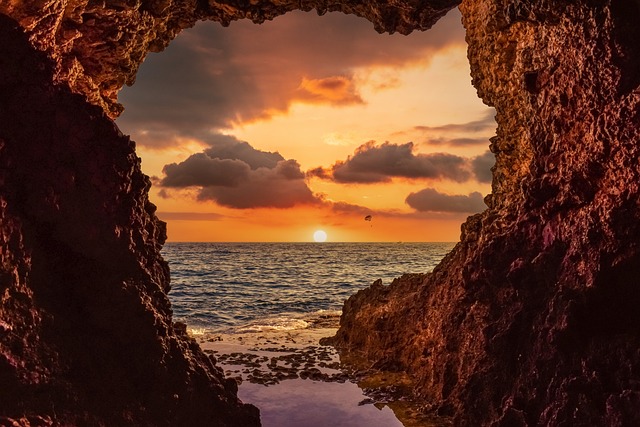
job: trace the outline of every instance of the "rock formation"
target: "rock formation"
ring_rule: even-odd
[[[325,2],[213,2],[158,0],[132,1],[42,0],[0,2],[0,292],[0,425],[165,426],[259,426],[259,410],[238,400],[236,382],[225,380],[221,369],[186,334],[185,328],[174,325],[169,300],[169,270],[159,253],[165,238],[165,225],[154,216],[155,208],[147,199],[150,181],[142,174],[133,141],[122,135],[112,120],[120,111],[116,96],[123,84],[133,82],[137,69],[147,52],[162,50],[179,31],[204,18],[228,24],[232,19],[249,18],[259,22],[294,9],[341,10],[368,16],[382,30],[408,32],[418,23],[425,29],[447,10],[445,6],[416,9],[402,3],[373,2],[336,4]]]
[[[358,351],[383,368],[405,370],[418,379],[417,393],[437,412],[453,416],[456,425],[640,425],[639,339],[640,213],[638,206],[640,175],[640,48],[640,3],[629,0],[464,0],[460,6],[467,35],[473,82],[483,100],[497,109],[498,130],[490,145],[497,158],[488,210],[463,224],[461,241],[432,274],[404,276],[387,288],[377,284],[348,300],[336,342],[345,351]],[[150,182],[141,172],[133,143],[119,132],[111,119],[119,115],[118,89],[134,82],[136,69],[149,51],[161,51],[180,31],[203,19],[227,23],[244,17],[258,23],[295,9],[353,13],[371,20],[378,31],[405,32],[427,29],[459,0],[377,0],[373,1],[253,0],[8,0],[0,3],[0,284],[0,422],[11,425],[259,425],[257,410],[237,400],[234,384],[225,381],[213,362],[171,320],[168,270],[159,253],[166,234],[147,197]]]
[[[635,41],[640,35],[640,8],[637,3],[617,1],[546,1],[464,0],[460,7],[466,29],[473,82],[483,100],[497,109],[498,130],[490,145],[496,156],[492,193],[486,201],[490,209],[466,220],[460,242],[431,275],[404,276],[387,288],[377,284],[351,298],[346,304],[336,341],[344,350],[361,351],[380,366],[406,370],[418,378],[420,396],[438,413],[454,416],[454,425],[537,426],[623,426],[640,425],[640,282],[640,205],[640,50]]]
[[[41,52],[35,51],[15,22],[4,16],[0,17],[0,166],[0,244],[1,250],[0,285],[3,299],[0,308],[0,411],[2,425],[34,425],[177,426],[182,425],[259,426],[258,409],[239,403],[235,381],[225,381],[221,370],[184,332],[173,326],[168,298],[169,270],[158,253],[166,237],[164,224],[154,217],[155,208],[146,197],[151,182],[141,172],[132,141],[122,135],[100,107],[89,105],[84,97],[70,92],[66,86],[52,86],[54,64]]]

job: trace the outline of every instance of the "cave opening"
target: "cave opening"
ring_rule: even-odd
[[[324,15],[294,11],[258,26],[246,21],[233,22],[229,28],[202,22],[180,34],[164,53],[150,55],[140,69],[134,86],[122,89],[118,99],[126,108],[117,123],[135,141],[146,173],[155,182],[150,194],[161,219],[169,223],[169,241],[310,241],[314,231],[324,229],[331,241],[457,241],[461,222],[469,215],[484,210],[483,196],[490,192],[491,170],[495,160],[487,148],[496,128],[493,109],[482,104],[470,82],[464,31],[456,8],[428,31],[403,35],[376,34],[368,20],[335,12]],[[371,213],[378,221],[363,224],[362,219]]]
[[[456,8],[430,30],[405,36],[374,33],[368,20],[335,12],[323,16],[295,11],[259,26],[244,20],[227,27],[205,22],[181,34],[164,53],[151,55],[142,66],[135,85],[124,89],[119,97],[126,110],[118,120],[120,128],[131,135],[143,160],[143,171],[152,178],[151,200],[159,207],[157,215],[168,224],[168,245],[190,242],[310,242],[314,233],[321,230],[330,242],[449,242],[448,248],[459,239],[459,227],[467,216],[485,209],[483,196],[490,192],[491,170],[495,160],[486,147],[495,130],[494,110],[483,105],[470,84],[464,31]],[[388,281],[406,272],[428,272],[437,262],[430,256],[421,264],[422,251],[415,252],[387,276]],[[316,308],[338,310],[345,295]],[[183,318],[199,329],[208,329],[202,318]],[[269,314],[256,309],[252,316],[238,315],[244,321]],[[360,283],[363,288],[381,276],[366,275]],[[185,252],[166,247],[165,251],[176,257]],[[449,251],[437,249],[438,260]],[[174,285],[183,278],[173,276]],[[229,304],[223,298],[215,303]]]
[[[638,128],[637,56],[633,41],[636,7],[615,0],[574,2],[462,1],[474,82],[483,99],[498,109],[500,128],[492,146],[499,156],[490,211],[471,217],[463,226],[463,239],[431,275],[409,275],[387,287],[379,281],[350,298],[333,344],[357,350],[376,366],[411,370],[426,408],[451,413],[454,425],[599,424],[639,425],[636,297],[638,222]],[[0,323],[3,393],[1,420],[12,425],[259,425],[257,409],[237,401],[238,381],[224,377],[220,367],[237,361],[241,372],[256,363],[269,365],[269,375],[257,369],[263,385],[323,378],[334,357],[328,348],[302,349],[317,360],[314,369],[289,371],[299,360],[291,330],[282,331],[286,352],[224,360],[207,355],[179,320],[178,305],[169,303],[169,271],[160,251],[167,235],[148,198],[150,182],[141,171],[134,144],[112,122],[119,109],[114,97],[123,81],[130,81],[143,54],[164,47],[181,29],[200,19],[271,18],[290,8],[313,8],[312,2],[115,2],[52,2],[42,9],[30,1],[1,3],[2,60],[0,153],[3,305]],[[138,140],[148,173],[154,156],[177,149],[182,157],[160,160],[152,194],[175,241],[180,224],[192,222],[192,237],[246,236],[285,240],[282,227],[293,230],[298,217],[311,224],[301,236],[321,230],[334,239],[348,214],[358,220],[360,236],[380,232],[385,220],[406,218],[397,211],[365,213],[348,201],[313,187],[312,182],[372,190],[377,179],[395,189],[401,205],[421,221],[425,200],[463,204],[462,192],[402,191],[402,185],[422,177],[399,175],[394,168],[366,169],[372,153],[396,148],[410,139],[394,127],[393,139],[375,136],[324,162],[305,136],[302,146],[317,159],[312,166],[303,164],[301,156],[230,132],[283,117],[303,105],[341,103],[338,116],[370,100],[348,71],[293,80],[298,101],[265,107],[255,84],[243,99],[230,80],[222,80],[210,94],[199,84],[188,97],[203,101],[230,93],[243,105],[257,106],[250,124],[244,110],[222,108],[234,118],[224,126],[212,125],[218,144],[203,140],[193,121],[203,112],[211,120],[218,118],[205,108],[192,108],[157,98],[138,112],[168,105],[188,130],[175,133],[180,142],[145,150],[144,136],[160,141],[157,127],[144,126],[139,133],[124,129]],[[451,2],[385,2],[336,2],[329,6],[368,17],[378,29],[404,31],[427,27],[441,15],[430,3],[446,9]],[[247,262],[232,268],[233,275],[270,280],[279,302],[286,302],[287,284],[267,276],[308,246],[321,253],[334,246],[340,258],[349,258],[346,243],[262,243],[252,261],[284,244],[293,249],[257,268]],[[230,248],[230,243],[211,263],[180,259],[187,279],[239,258]],[[452,130],[463,121],[432,122],[409,123],[412,131]],[[429,153],[416,140],[404,150],[418,167]],[[323,278],[312,271],[319,258],[306,256],[307,267],[293,275],[298,285],[305,276]],[[232,77],[249,84],[244,57],[237,57]],[[208,61],[209,81],[226,74],[218,61]],[[360,406],[382,408],[385,396],[369,395]],[[324,218],[332,223],[312,222],[309,212],[324,206]],[[232,300],[208,308],[229,313]],[[270,44],[265,32],[254,45],[263,50]],[[176,131],[170,116],[156,122]],[[344,275],[355,278],[359,272],[348,264]],[[309,407],[286,412],[312,416]],[[269,219],[262,235],[254,222]],[[156,89],[159,94],[173,91],[169,83]],[[187,209],[181,197],[203,210]],[[387,250],[387,259],[407,261]],[[456,176],[455,160],[445,176]],[[312,69],[319,69],[312,56],[306,58]],[[380,271],[365,257],[368,271]],[[416,240],[422,230],[408,226]],[[322,399],[303,391],[307,401]],[[253,206],[275,200],[281,205]],[[229,283],[245,291],[245,282]],[[296,205],[300,195],[309,203]],[[416,95],[427,93],[413,85]],[[279,402],[292,400],[281,393]]]
[[[209,351],[229,351],[251,331],[289,348],[300,330],[334,331],[344,299],[380,278],[387,284],[404,273],[429,271],[452,249],[466,216],[486,209],[482,197],[490,192],[491,168],[495,160],[487,148],[495,130],[494,110],[482,105],[470,83],[465,40],[457,8],[428,32],[394,36],[376,34],[367,20],[334,12],[323,16],[295,11],[259,26],[246,22],[235,22],[228,28],[206,22],[182,33],[161,55],[150,55],[139,71],[136,83],[119,94],[125,109],[117,124],[136,141],[144,172],[152,177],[151,200],[158,205],[158,217],[168,223],[169,240],[163,252],[171,267],[173,314],[205,348],[212,340],[236,344]],[[319,391],[313,405],[294,399],[285,411],[270,408],[281,397],[250,384],[269,385],[279,377],[238,373],[242,360],[223,358],[228,377],[241,377],[240,398],[261,408],[265,425],[312,425],[291,415],[304,414],[321,406],[338,408],[347,402],[357,407],[363,397],[360,388],[346,392]],[[355,415],[368,425],[398,425],[408,408],[386,408],[382,415],[361,411]],[[315,230],[329,235],[327,245],[308,244]],[[315,418],[319,426],[330,422],[324,417]],[[323,355],[335,362],[338,354]]]

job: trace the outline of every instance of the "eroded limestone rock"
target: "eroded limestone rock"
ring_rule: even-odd
[[[408,32],[416,28],[427,28],[456,3],[452,0],[427,3],[414,0],[362,2],[293,1],[97,0],[9,0],[0,2],[0,296],[0,425],[208,426],[256,426],[260,423],[257,409],[238,400],[235,380],[225,380],[222,370],[185,333],[184,325],[174,325],[168,297],[169,271],[159,252],[165,239],[165,225],[155,217],[155,207],[148,201],[149,179],[142,174],[133,141],[122,135],[112,120],[122,110],[115,97],[123,84],[132,84],[138,67],[148,52],[162,50],[178,32],[200,20],[214,20],[226,25],[234,19],[250,19],[258,23],[295,9],[340,10],[369,18],[378,30]]]
[[[82,95],[72,93],[66,86],[53,86],[54,64],[31,46],[15,21],[0,15],[0,257],[0,384],[0,425],[41,426],[46,425],[165,426],[259,426],[259,410],[238,400],[236,383],[225,380],[222,372],[195,342],[173,326],[168,298],[169,274],[167,263],[158,254],[165,237],[165,225],[154,216],[155,207],[146,198],[151,181],[142,174],[132,141],[123,136],[101,108],[87,103]]]
[[[122,107],[117,101],[117,94],[124,84],[133,85],[137,70],[147,53],[162,51],[181,30],[191,27],[198,21],[209,20],[228,25],[234,20],[249,19],[256,23],[261,23],[293,10],[316,11],[321,15],[329,11],[340,11],[370,19],[377,31],[408,33],[416,29],[427,30],[450,9],[458,4],[460,0],[442,0],[430,2],[411,0],[392,1],[386,0],[342,2],[323,0],[254,0],[250,1],[142,0],[9,0],[0,3],[0,12],[18,21],[28,34],[33,45],[49,54],[56,62],[54,80],[69,86],[73,92],[85,95],[90,103],[103,107],[113,119],[121,113]]]

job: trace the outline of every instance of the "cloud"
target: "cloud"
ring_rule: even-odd
[[[222,186],[233,187],[238,186],[241,180],[245,179],[249,176],[250,167],[244,162],[236,160],[213,158],[203,152],[192,155],[184,161],[178,164],[172,163],[164,166],[163,171],[165,177],[161,180],[160,185],[164,187],[182,188],[192,186]]]
[[[363,217],[363,220],[366,215],[371,215],[375,213],[373,210],[365,207],[344,202],[331,202],[330,205],[333,212],[341,214],[358,215]]]
[[[346,76],[334,76],[320,79],[311,79],[303,78],[302,82],[298,88],[300,93],[299,99],[314,103],[329,103],[335,105],[342,105],[363,104],[364,102],[358,93],[355,84],[351,78]]]
[[[305,183],[304,176],[300,170],[298,163],[294,160],[281,161],[274,169],[260,168],[254,171],[236,187],[214,186],[203,187],[198,196],[199,201],[212,200],[223,206],[240,209],[244,209],[261,207],[288,208],[303,204],[316,204],[320,202]]]
[[[488,137],[472,138],[449,138],[440,137],[436,138],[430,138],[424,142],[428,145],[445,145],[453,147],[464,147],[488,145],[489,139]]]
[[[475,157],[471,160],[471,164],[472,168],[477,180],[482,183],[491,183],[493,178],[491,170],[495,163],[495,158],[494,154],[487,150],[485,153],[479,156]]]
[[[416,33],[411,36],[377,34],[369,21],[339,13],[329,13],[321,17],[313,13],[292,12],[259,26],[246,21],[235,22],[227,29],[216,23],[202,22],[180,34],[162,54],[149,54],[138,73],[138,83],[120,92],[119,97],[126,110],[117,122],[123,131],[135,135],[138,144],[151,148],[162,148],[178,143],[176,137],[190,137],[199,132],[224,129],[234,124],[269,117],[274,113],[287,111],[293,101],[343,105],[366,102],[360,95],[352,74],[354,69],[375,66],[401,66],[426,60],[436,51],[465,43],[458,10],[453,10],[428,32]]]
[[[478,192],[474,192],[467,195],[449,195],[441,193],[432,188],[426,188],[418,192],[409,194],[405,200],[408,205],[420,212],[439,212],[462,213],[475,213],[480,212],[486,209],[482,195]]]
[[[263,207],[287,208],[302,204],[314,204],[321,203],[320,199],[312,193],[305,181],[305,175],[300,169],[300,165],[294,160],[286,160],[279,154],[257,150],[244,141],[240,141],[231,136],[219,135],[212,135],[208,142],[213,145],[200,153],[194,154],[181,163],[170,163],[163,168],[164,177],[159,182],[160,187],[171,188],[184,188],[193,187],[197,188],[197,199],[201,201],[211,200],[223,206],[239,209]],[[166,191],[161,194],[170,197]]]
[[[454,147],[483,146],[488,146],[489,142],[489,138],[495,134],[496,125],[495,118],[495,110],[491,109],[482,117],[478,120],[471,121],[466,123],[459,123],[447,124],[439,126],[415,126],[410,130],[396,133],[396,135],[406,137],[413,138],[423,144],[434,146],[440,146],[444,145]]]
[[[421,179],[445,179],[460,182],[468,181],[474,178],[474,172],[471,167],[473,160],[447,153],[414,154],[414,143],[396,144],[388,142],[378,145],[374,141],[370,141],[357,148],[353,155],[348,157],[346,161],[337,161],[334,165],[327,169],[320,167],[309,170],[307,174],[311,176],[343,183],[371,183],[388,182],[394,177]],[[478,162],[478,168],[482,167],[482,162]]]
[[[489,132],[494,132],[496,127],[495,116],[495,111],[492,109],[486,113],[486,115],[479,120],[477,120],[465,123],[453,124],[449,124],[438,126],[415,126],[414,129],[426,132],[462,132],[466,133]]]
[[[219,134],[204,135],[200,138],[212,147],[204,149],[204,153],[211,158],[239,160],[245,163],[252,169],[256,169],[262,167],[273,169],[277,164],[285,159],[277,152],[267,152],[255,149],[247,141],[239,141],[235,136]]]

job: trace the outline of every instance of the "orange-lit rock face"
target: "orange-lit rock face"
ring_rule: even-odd
[[[388,289],[372,288],[348,300],[337,342],[347,350],[363,349],[370,358],[409,370],[420,380],[418,392],[437,411],[455,416],[454,425],[637,425],[640,391],[634,374],[640,366],[638,344],[640,289],[638,285],[640,222],[639,200],[640,165],[640,50],[629,41],[638,36],[639,7],[634,3],[471,0],[461,3],[474,85],[483,99],[497,110],[498,131],[490,147],[497,157],[489,209],[464,223],[461,242],[431,275],[401,279]]]
[[[491,147],[497,158],[489,210],[463,223],[462,241],[432,274],[405,276],[388,288],[377,285],[348,300],[336,342],[346,351],[358,349],[381,366],[406,369],[419,380],[417,392],[432,409],[455,417],[455,425],[640,425],[639,339],[640,213],[638,209],[640,173],[640,52],[637,46],[640,6],[634,1],[465,0],[461,5],[474,84],[483,100],[496,108],[499,128]],[[118,116],[117,90],[134,80],[136,70],[148,51],[161,51],[180,30],[206,18],[224,23],[245,17],[258,23],[294,9],[340,10],[369,18],[378,31],[425,30],[458,1],[293,2],[99,1],[2,1],[0,70],[0,237],[2,304],[0,308],[0,384],[0,414],[16,418],[26,415],[71,423],[104,422],[108,425],[257,425],[255,410],[238,402],[234,390],[197,346],[173,328],[167,297],[168,273],[159,253],[165,233],[147,199],[148,179],[141,174],[133,147],[108,118]]]
[[[168,298],[169,270],[159,251],[166,237],[164,225],[154,215],[155,208],[148,200],[149,179],[142,174],[132,141],[122,135],[100,107],[88,104],[81,95],[74,94],[63,85],[53,86],[55,64],[33,48],[15,22],[0,15],[0,111],[0,295],[0,383],[0,425],[215,425],[259,425],[258,410],[237,400],[235,382],[229,384],[211,359],[199,350],[197,344],[173,326]]]

